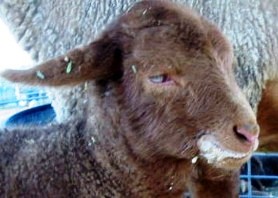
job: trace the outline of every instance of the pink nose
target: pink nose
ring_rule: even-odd
[[[237,126],[234,129],[234,130],[238,138],[245,141],[246,142],[252,144],[254,144],[258,137],[259,133],[259,128],[257,124],[245,124],[247,125]]]

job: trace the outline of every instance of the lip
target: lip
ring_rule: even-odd
[[[198,140],[197,144],[200,152],[200,155],[206,159],[209,164],[215,164],[223,162],[224,160],[243,161],[247,161],[251,155],[253,150],[257,149],[258,143],[255,143],[254,148],[249,150],[248,152],[242,152],[234,151],[224,147],[214,136],[210,135],[204,135]]]

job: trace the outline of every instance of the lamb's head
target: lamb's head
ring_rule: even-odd
[[[146,160],[151,160],[160,157],[193,160],[194,163],[197,156],[216,167],[229,169],[238,168],[247,160],[258,145],[258,127],[254,113],[239,88],[234,77],[232,65],[233,56],[230,44],[216,27],[190,10],[162,1],[144,1],[136,4],[104,31],[100,38],[85,47],[73,50],[64,56],[49,61],[27,71],[6,71],[3,76],[13,81],[55,86],[80,83],[89,80],[93,80],[102,84],[113,83],[116,95],[103,94],[106,102],[115,97],[119,97],[120,101],[117,105],[122,117],[120,125],[124,128],[123,132],[127,143],[132,151]]]

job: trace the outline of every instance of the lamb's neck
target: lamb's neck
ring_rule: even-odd
[[[90,108],[94,111],[89,113],[88,124],[89,129],[86,131],[91,131],[88,137],[94,145],[97,159],[105,168],[110,170],[114,176],[124,183],[123,185],[130,189],[136,197],[183,197],[184,192],[186,189],[187,175],[190,171],[191,167],[191,163],[189,163],[185,160],[181,160],[173,158],[165,158],[157,157],[157,159],[151,158],[146,160],[138,155],[138,150],[134,152],[132,141],[130,142],[127,134],[132,135],[130,127],[125,121],[123,114],[120,109],[109,108],[100,101],[95,100]],[[118,103],[113,106],[120,106]]]
[[[105,127],[96,135],[91,137],[92,141],[94,142],[98,158],[101,162],[107,169],[111,170],[113,175],[123,182],[125,186],[128,186],[134,195],[145,197],[182,197],[186,188],[187,179],[188,179],[187,175],[191,166],[187,161],[169,158],[169,159],[164,158],[162,159],[158,158],[151,161],[145,161],[132,152],[132,149],[120,132],[115,129],[112,130]]]
[[[142,180],[142,183],[147,184],[147,187],[152,190],[152,197],[183,197],[186,190],[186,186],[191,166],[185,161],[173,159],[162,159],[152,163],[144,162],[142,163],[138,162],[139,167],[138,170],[143,173],[144,177]]]

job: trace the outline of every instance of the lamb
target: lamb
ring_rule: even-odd
[[[217,27],[187,8],[163,0],[149,0],[136,3],[124,14],[107,27],[97,39],[85,46],[73,50],[64,55],[45,62],[31,69],[22,71],[8,70],[1,75],[10,81],[43,86],[70,86],[86,82],[89,97],[84,115],[76,120],[66,123],[37,128],[5,129],[0,132],[0,193],[2,197],[182,197],[187,190],[195,197],[238,197],[238,174],[240,166],[247,161],[257,147],[259,130],[255,115],[235,80],[232,66],[233,54],[231,45]]]

